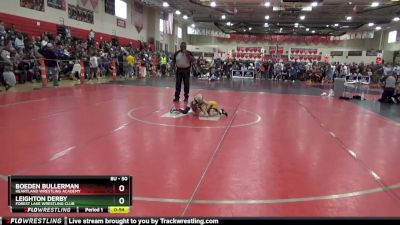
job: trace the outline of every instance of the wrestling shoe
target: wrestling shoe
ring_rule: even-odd
[[[183,114],[188,114],[189,110],[190,112],[190,107],[186,107],[185,109],[180,109],[180,112]]]
[[[224,116],[228,117],[228,113],[223,109],[221,109],[220,112],[221,115],[226,115]]]

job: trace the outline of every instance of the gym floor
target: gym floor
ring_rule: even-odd
[[[112,84],[93,84],[36,90],[16,91],[10,93],[0,92],[0,215],[11,215],[7,206],[7,175],[133,175],[134,204],[129,215],[138,216],[292,216],[300,217],[333,216],[400,216],[400,106],[381,104],[375,100],[380,96],[379,90],[367,90],[366,101],[351,100],[347,101],[329,97],[320,97],[321,93],[329,90],[330,86],[308,86],[301,82],[286,82],[255,80],[224,80],[212,83],[202,80],[192,80],[191,96],[201,92],[206,99],[214,100],[229,113],[229,117],[222,117],[217,120],[202,120],[191,115],[175,118],[165,117],[173,106],[174,78],[122,80]]]

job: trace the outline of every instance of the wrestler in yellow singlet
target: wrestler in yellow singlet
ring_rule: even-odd
[[[223,115],[227,116],[228,115],[226,111],[223,109],[219,109],[218,106],[217,102],[213,100],[208,101],[204,100],[202,95],[201,94],[197,94],[194,98],[194,99],[191,103],[191,105],[192,111],[200,116],[214,116]]]

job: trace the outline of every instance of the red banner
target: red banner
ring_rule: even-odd
[[[241,47],[237,46],[237,52],[245,52],[250,53],[257,52],[261,52],[261,47]]]
[[[278,55],[283,55],[284,51],[284,48],[282,47],[278,47],[277,52]]]
[[[271,55],[275,55],[276,53],[276,46],[270,46],[269,49],[269,54]]]
[[[98,0],[90,0],[92,5],[93,9],[97,8],[98,2]]]
[[[381,65],[383,62],[382,57],[382,53],[377,53],[376,62],[376,64]]]

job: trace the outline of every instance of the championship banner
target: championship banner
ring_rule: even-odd
[[[98,0],[91,0],[89,5],[89,0],[77,0],[77,6],[78,6],[84,9],[98,13]]]
[[[37,1],[29,0],[20,0],[20,6],[26,8],[32,9],[33,10],[40,11],[44,12],[45,11],[44,4],[44,0],[35,0]]]
[[[114,16],[115,14],[115,0],[105,0],[105,13],[110,14]]]
[[[47,0],[47,6],[53,8],[66,11],[66,0]]]
[[[172,36],[173,32],[173,22],[174,18],[173,15],[175,14],[171,13],[168,13],[168,20],[165,20],[164,23],[164,32],[167,34],[171,34]]]
[[[80,7],[69,4],[68,7],[68,17],[71,19],[87,23],[89,23],[93,24],[94,22],[94,15],[93,11],[87,10]]]
[[[142,3],[138,2],[139,1],[134,1],[131,7],[132,15],[132,21],[138,32],[139,34],[143,28],[144,21],[144,17],[143,12],[144,14],[144,9]]]

